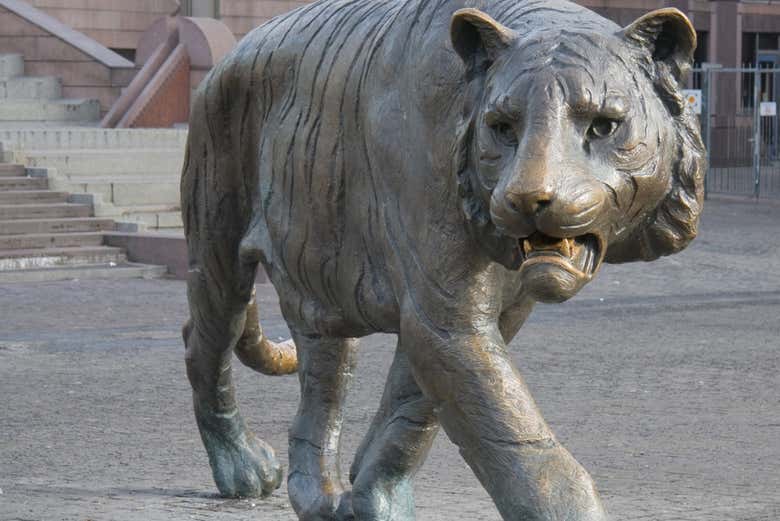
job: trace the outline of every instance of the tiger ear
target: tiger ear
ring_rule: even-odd
[[[515,32],[495,20],[487,14],[477,9],[471,8],[464,8],[456,11],[452,16],[450,29],[452,45],[470,72],[481,72],[487,69],[495,60],[501,52],[511,46],[517,36]]]
[[[681,81],[693,62],[693,55],[697,45],[697,38],[696,31],[687,17],[680,10],[673,8],[663,8],[643,15],[621,31],[620,35],[624,38],[648,49],[654,61],[666,63],[677,81]]]

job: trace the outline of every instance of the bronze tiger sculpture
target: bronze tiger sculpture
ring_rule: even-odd
[[[288,495],[300,520],[409,521],[415,519],[412,481],[441,425],[507,520],[583,521],[607,518],[591,478],[552,434],[506,350],[536,302],[561,302],[573,296],[594,277],[603,262],[647,261],[682,250],[695,236],[702,205],[704,154],[696,119],[682,98],[679,85],[691,62],[697,36],[686,17],[674,8],[655,11],[622,28],[578,5],[559,0],[321,0],[272,20],[250,33],[208,76],[195,96],[182,183],[182,203],[190,266],[188,289],[191,317],[184,329],[187,369],[193,389],[195,415],[219,491],[226,496],[263,496],[278,488],[283,474],[271,448],[247,429],[237,408],[231,373],[231,354],[263,374],[299,374],[302,400],[289,432]],[[355,362],[357,338],[376,332],[397,333],[398,343],[379,409],[352,464],[347,488],[338,467],[342,406]],[[275,343],[262,336],[253,289],[258,262],[262,264],[275,287],[294,342]]]

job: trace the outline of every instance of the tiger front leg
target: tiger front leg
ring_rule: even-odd
[[[483,323],[465,333],[431,327],[431,322],[420,318],[414,310],[406,310],[401,329],[402,342],[418,347],[408,353],[413,374],[425,394],[436,406],[439,421],[450,439],[459,447],[461,454],[491,496],[504,520],[509,521],[603,521],[607,518],[591,477],[566,449],[559,444],[544,420],[525,384],[506,352],[506,347],[498,326]],[[458,312],[450,316],[465,316]]]
[[[356,339],[324,337],[319,335],[308,335],[292,332],[298,352],[298,370],[301,393],[299,408],[289,432],[289,461],[288,490],[291,503],[300,521],[350,521],[354,519],[350,497],[343,484],[339,467],[340,451],[340,437],[343,418],[343,405],[355,365]]]

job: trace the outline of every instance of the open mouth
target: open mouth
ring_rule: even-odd
[[[597,271],[601,264],[604,249],[598,237],[592,234],[588,234],[576,237],[566,238],[551,237],[540,232],[536,232],[529,237],[518,239],[522,250],[524,260],[520,267],[521,270],[540,264],[555,264],[579,278],[590,279]]]

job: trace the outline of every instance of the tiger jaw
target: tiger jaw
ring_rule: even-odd
[[[599,269],[604,257],[604,243],[597,235],[589,234],[575,237],[557,238],[546,235],[536,231],[529,237],[518,239],[518,253],[523,257],[519,267],[524,287],[534,299],[543,302],[560,302],[570,298],[592,279]]]
[[[582,278],[592,278],[600,265],[601,258],[600,254],[601,248],[599,239],[594,235],[590,234],[577,237],[565,238],[556,238],[545,235],[540,232],[536,232],[530,236],[519,241],[522,246],[524,260],[520,268],[521,270],[538,263],[554,263]]]

